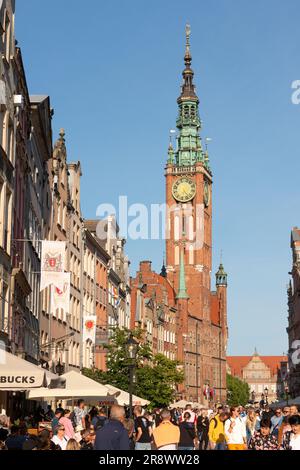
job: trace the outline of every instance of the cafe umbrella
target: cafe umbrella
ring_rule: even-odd
[[[2,349],[0,351],[0,391],[24,391],[33,389],[37,389],[42,387],[47,388],[57,386],[58,382],[58,377],[50,372],[34,364],[8,352]],[[60,387],[64,386],[65,381],[59,379],[59,385]]]

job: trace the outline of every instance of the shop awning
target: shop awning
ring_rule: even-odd
[[[57,376],[34,364],[10,353],[0,348],[0,390],[9,391],[23,391],[43,387],[51,386],[51,381],[57,380]]]
[[[108,401],[112,404],[117,402],[114,398],[114,394],[110,393],[109,389],[105,386],[73,370],[62,375],[61,378],[66,380],[66,385],[64,389],[56,388],[51,389],[43,388],[29,391],[28,398],[37,400],[40,399],[73,399],[88,398],[101,401]]]

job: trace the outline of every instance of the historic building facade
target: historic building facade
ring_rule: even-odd
[[[98,369],[105,370],[105,357],[102,346],[107,340],[107,268],[110,257],[100,244],[96,236],[86,227],[90,226],[93,230],[93,224],[85,223],[84,238],[84,250],[83,261],[84,265],[83,272],[83,316],[96,315],[96,339],[93,343],[89,338],[83,346],[83,367],[95,367]]]
[[[212,248],[212,174],[207,151],[203,150],[200,134],[201,122],[199,115],[199,99],[196,94],[193,79],[194,74],[191,68],[190,37],[189,27],[187,27],[186,34],[185,68],[183,72],[183,82],[178,100],[178,109],[176,147],[170,142],[167,162],[165,170],[167,215],[166,220],[166,263],[161,276],[166,284],[173,292],[169,297],[170,307],[176,310],[176,357],[183,365],[185,376],[185,382],[179,389],[179,395],[189,400],[202,401],[206,398],[213,400],[226,400],[226,350],[228,334],[227,327],[227,275],[221,264],[216,277],[216,292],[211,292]],[[135,322],[136,314],[135,309],[132,307],[132,317]],[[159,277],[152,288],[158,289]],[[204,390],[209,390],[209,395],[203,395]],[[137,277],[132,284],[137,285]],[[131,304],[135,304],[134,295]]]
[[[50,229],[48,233],[48,240],[61,241],[66,242],[65,272],[70,272],[70,305],[69,312],[59,309],[54,309],[51,300],[51,288],[46,288],[43,292],[41,324],[41,358],[54,372],[58,365],[63,367],[65,371],[71,368],[79,368],[82,363],[81,333],[82,327],[82,278],[82,232],[83,228],[80,211],[80,178],[81,174],[80,163],[68,163],[65,141],[65,131],[61,129],[59,137],[54,146],[52,158],[48,162],[49,183],[51,194],[51,206]]]
[[[97,320],[97,324],[95,350],[94,358],[96,367],[105,371],[106,352],[104,346],[108,343],[110,334],[113,327],[130,328],[130,303],[131,295],[129,269],[129,260],[125,252],[125,240],[119,236],[119,228],[115,216],[112,215],[103,220],[85,220],[84,223],[89,232],[95,237],[98,245],[102,248],[102,253],[98,252],[98,266],[97,270],[99,301],[96,306]]]
[[[287,364],[288,360],[287,356],[260,356],[255,349],[253,356],[227,356],[227,369],[228,373],[248,383],[250,391],[249,399],[255,402],[259,402],[262,398],[266,399],[266,394],[269,403],[284,397],[285,391],[284,380],[287,370]]]
[[[141,261],[140,268],[135,277],[131,279],[131,307],[132,311],[131,320],[131,328],[141,328],[144,332],[145,338],[151,346],[152,351],[154,355],[160,353],[173,360],[177,359],[177,333],[176,329],[177,319],[177,312],[175,294],[168,280],[163,276],[156,273],[152,270],[150,261]]]
[[[289,348],[289,373],[288,382],[290,394],[294,397],[300,396],[300,357],[299,353],[300,335],[300,228],[294,227],[291,234],[292,264],[292,268],[289,274],[293,277],[289,284],[288,291],[288,325],[287,329]]]
[[[14,19],[15,11],[15,4],[14,0],[7,0],[0,3],[0,26],[1,30],[0,51],[0,168],[0,340],[4,342],[9,348],[12,331],[11,290],[12,258],[13,211],[14,173],[15,164],[16,132],[15,97],[16,86],[14,73],[15,45]]]

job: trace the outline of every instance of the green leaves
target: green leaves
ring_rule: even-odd
[[[129,390],[129,370],[130,360],[126,354],[126,343],[130,334],[131,333],[136,340],[141,341],[138,349],[136,361],[136,370],[137,382],[133,393],[150,401],[152,407],[158,407],[167,406],[173,401],[176,391],[176,385],[182,382],[184,377],[183,372],[177,370],[179,362],[170,360],[160,353],[154,357],[149,343],[144,341],[144,331],[140,329],[131,330],[114,327],[110,338],[110,343],[105,346],[107,353],[106,363],[107,371],[101,371],[97,369],[83,369],[83,374],[96,381],[113,385],[125,391]]]
[[[147,365],[137,371],[138,380],[137,383],[137,394],[147,399],[151,402],[151,407],[161,407],[168,406],[174,399],[176,391],[176,385],[183,382],[184,377],[183,372],[176,370],[179,363],[178,361],[172,361],[161,354],[157,354],[154,358],[152,365]]]
[[[231,406],[236,406],[241,405],[243,406],[248,403],[250,391],[248,383],[242,381],[238,378],[227,374],[227,403]]]

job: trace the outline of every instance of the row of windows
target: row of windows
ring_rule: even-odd
[[[174,220],[174,240],[177,241],[181,239],[183,232],[186,235],[188,240],[193,241],[194,239],[194,219],[192,215],[186,216],[187,215],[178,216],[180,215],[175,215]]]
[[[14,135],[13,122],[11,118],[8,110],[0,112],[0,143],[7,156],[8,160],[14,165]]]
[[[174,344],[175,344],[175,332],[172,332],[168,330],[164,330],[164,341]]]
[[[29,238],[32,242],[32,244],[40,259],[41,255],[41,245],[40,241],[42,237],[42,234],[41,227],[36,216],[35,215],[31,207],[30,206],[29,213]]]
[[[107,299],[106,298],[107,293],[106,292],[106,288],[105,290],[102,286],[98,286],[97,284],[96,289],[96,300],[104,306],[106,306]]]
[[[12,54],[12,50],[14,46],[13,41],[14,43],[14,16],[12,12],[12,17],[10,18],[7,10],[5,10],[4,13],[2,23],[2,27],[4,31],[4,34],[2,34],[1,45],[1,51],[8,63],[10,60],[10,58]]]
[[[81,275],[80,268],[80,261],[76,256],[75,254],[71,253],[70,260],[71,283],[71,284],[78,289],[80,289],[80,273]]]
[[[95,258],[91,251],[87,248],[84,253],[84,270],[93,280],[95,276]]]
[[[270,385],[270,384],[265,385],[263,384],[253,384],[249,383],[250,392],[254,391],[256,393],[264,393],[265,388],[267,387],[269,392],[276,393],[276,385],[274,384]]]
[[[8,187],[7,183],[0,180],[0,245],[9,255],[11,251],[11,237],[12,215],[12,196],[11,192]]]
[[[9,309],[10,291],[7,284],[3,281],[5,280],[0,280],[0,310],[1,308],[0,315],[0,331],[8,332],[8,327]]]
[[[113,285],[113,284],[109,282],[108,287],[108,303],[114,307],[117,308],[119,304],[119,301],[118,288]]]

